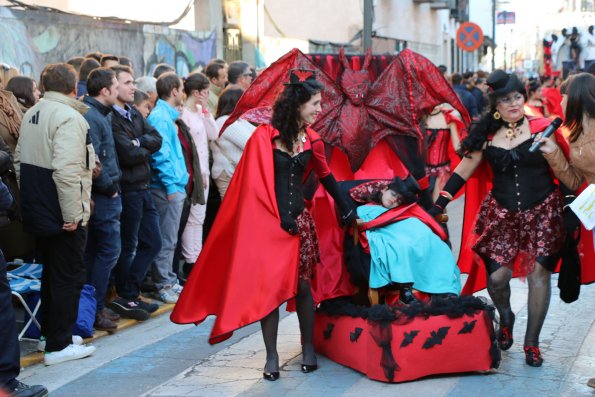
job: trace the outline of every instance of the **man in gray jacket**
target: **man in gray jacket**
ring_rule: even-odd
[[[86,278],[86,273],[83,258],[86,236],[86,227],[90,214],[91,175],[95,162],[95,155],[87,133],[89,126],[83,116],[88,107],[76,100],[77,73],[72,66],[65,64],[50,64],[43,70],[41,84],[45,92],[44,98],[27,112],[19,131],[20,135],[15,154],[15,167],[21,190],[24,231],[35,235],[44,268],[42,279],[40,316],[42,327],[42,335],[46,337],[45,364],[50,365],[85,357],[93,353],[96,347],[74,344],[72,338],[72,328],[77,319],[80,294]]]

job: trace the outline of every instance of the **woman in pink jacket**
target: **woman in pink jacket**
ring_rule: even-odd
[[[209,111],[207,104],[209,93],[209,79],[201,73],[192,73],[184,80],[184,90],[187,98],[180,117],[189,128],[199,157],[205,198],[209,195],[209,151],[208,142],[218,138],[218,129],[213,116]],[[184,275],[187,276],[201,252],[203,239],[203,228],[206,212],[206,204],[196,204],[191,206],[189,216],[182,236],[181,247],[181,254],[184,261]]]

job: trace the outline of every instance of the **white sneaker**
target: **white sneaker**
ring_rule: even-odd
[[[155,293],[155,297],[165,303],[177,303],[179,295],[173,291],[172,287],[164,287],[157,292]]]
[[[65,348],[60,351],[54,352],[46,352],[44,355],[44,362],[46,366],[51,365],[62,363],[68,361],[79,359],[86,357],[90,355],[96,351],[95,347],[91,345],[80,345],[70,344]]]
[[[183,289],[183,287],[178,283],[177,283],[171,287],[172,291],[178,295],[180,295]]]
[[[37,351],[43,352],[45,351],[46,343],[46,338],[43,336],[41,336],[38,342],[37,347]],[[76,335],[72,335],[72,344],[77,345],[82,345],[83,343],[83,338],[80,336]]]

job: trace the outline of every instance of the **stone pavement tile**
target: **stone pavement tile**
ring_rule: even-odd
[[[147,385],[146,379],[147,373],[158,372],[168,377],[174,376],[180,371],[175,367],[181,364],[179,359],[165,358],[156,358],[148,360],[144,357],[128,356],[117,359],[112,365],[102,367],[86,375],[84,382],[76,382],[70,383],[57,390],[51,392],[51,397],[72,397],[76,396],[87,397],[103,397],[108,396],[112,397],[137,396],[149,391],[152,385]],[[186,366],[190,366],[196,360],[187,360]],[[118,387],[121,385],[127,385],[124,387]],[[100,385],[105,385],[102,387],[97,387]]]
[[[311,373],[305,374],[301,372],[301,365],[302,359],[301,355],[290,361],[284,366],[282,376],[287,372],[288,376],[279,380],[287,384],[282,387],[288,389],[284,396],[319,396],[323,395],[327,397],[341,396],[363,377],[361,374],[355,371],[331,361],[323,356],[319,355],[318,359],[319,369]],[[246,397],[250,396],[254,390],[263,385],[259,384],[244,393]]]
[[[442,397],[447,395],[449,391],[453,388],[458,380],[458,378],[443,376],[437,376],[435,377],[425,378],[409,382],[394,384],[375,381],[365,378],[360,379],[357,383],[342,395],[342,397],[361,397],[367,395],[381,397],[397,396],[422,397]]]
[[[559,397],[559,380],[551,379],[540,379],[536,377],[531,378],[500,373],[494,373],[486,375],[477,375],[467,376],[461,379],[457,386],[446,395],[450,397],[489,396],[524,397],[536,396],[543,397]]]
[[[591,378],[595,377],[595,358],[591,357],[587,359],[582,358],[576,361],[582,361],[577,365],[573,366],[572,371],[566,378],[564,383],[560,385],[560,396],[570,397],[577,396],[588,396],[592,397],[595,396],[595,390],[587,385],[587,381]],[[590,368],[590,370],[586,370],[585,368]]]
[[[254,384],[263,381],[262,372],[266,354],[260,331],[251,335],[211,356],[145,394],[145,396],[167,396],[171,395],[182,396],[235,396],[250,388]],[[291,378],[293,374],[282,365],[300,355],[299,344],[299,328],[297,316],[293,314],[286,317],[280,321],[278,337],[278,346],[281,368],[284,378]],[[208,389],[208,393],[204,390]]]
[[[593,350],[592,346],[595,340],[595,329],[593,325],[595,310],[595,285],[583,286],[580,300],[572,304],[566,304],[559,299],[556,284],[553,280],[551,306],[541,334],[540,347],[545,360],[543,366],[539,368],[528,367],[525,363],[522,348],[527,319],[526,306],[514,311],[517,316],[514,333],[515,341],[511,349],[502,353],[502,363],[500,368],[490,375],[472,375],[462,377],[447,397],[478,395],[488,396],[503,395],[514,397],[535,395],[552,396],[565,395],[569,396],[594,395],[585,384],[589,377],[595,376],[595,360],[593,355],[585,355],[587,351],[592,354]],[[522,299],[512,297],[516,307]],[[587,374],[590,369],[591,375]]]

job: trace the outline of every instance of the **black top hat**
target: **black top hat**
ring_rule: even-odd
[[[308,69],[297,68],[290,70],[289,78],[289,82],[283,84],[287,85],[301,85],[317,81],[316,78],[315,71]]]
[[[509,74],[502,70],[496,70],[488,76],[486,82],[490,89],[490,93],[497,97],[500,97],[516,91],[524,95],[525,95],[525,88],[519,78],[514,74]]]

